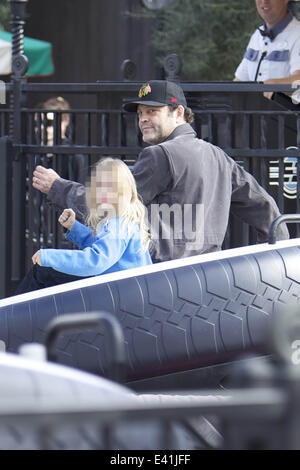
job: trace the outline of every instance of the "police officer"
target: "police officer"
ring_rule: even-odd
[[[258,81],[267,84],[293,84],[296,80],[300,80],[300,23],[294,16],[290,0],[256,0],[256,5],[258,13],[265,23],[253,33],[248,45],[243,59],[235,72],[235,81]],[[272,98],[273,92],[265,92],[264,96],[268,98]]]

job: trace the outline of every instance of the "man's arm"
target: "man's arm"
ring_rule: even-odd
[[[280,78],[274,79],[269,79],[264,81],[264,84],[292,84],[298,81],[300,82],[300,70],[297,70],[291,75],[287,77]],[[266,98],[271,99],[274,93],[275,92],[264,92],[263,94]],[[232,80],[235,82],[240,82],[241,80],[236,77]],[[285,92],[289,96],[293,95],[292,94],[292,93]]]
[[[79,183],[63,179],[53,170],[38,166],[35,170],[33,176],[33,187],[47,195],[47,201],[61,211],[66,208],[71,208],[76,214],[76,218],[83,222],[88,213],[86,201],[86,196],[85,187]],[[141,153],[136,163],[133,168],[132,172],[136,182],[138,193],[142,198],[144,205],[150,204],[157,195],[164,190],[166,190],[171,180],[171,174],[168,159],[164,151],[159,145],[146,147]]]
[[[277,217],[281,215],[276,203],[274,199],[262,188],[251,174],[247,172],[236,163],[233,169],[231,211],[237,216],[253,227],[256,231],[258,236],[257,239],[260,243],[268,241],[269,230],[272,223]],[[278,240],[289,238],[289,233],[285,224],[281,224],[278,228]]]
[[[297,81],[300,81],[300,70],[298,70],[291,74],[290,76],[281,78],[273,79],[269,79],[265,81],[264,80],[264,84],[272,84],[276,85],[283,84],[291,84],[291,85]],[[264,96],[269,99],[271,99],[274,93],[275,92],[264,92]],[[290,96],[294,93],[285,92],[286,95]]]
[[[172,176],[168,159],[164,151],[160,145],[156,145],[145,148],[140,154],[133,168],[132,172],[136,182],[138,194],[142,197],[143,203],[147,206],[162,192],[166,190],[170,184]]]
[[[245,57],[246,54],[248,49],[253,47],[252,46],[253,40],[254,40],[255,32],[254,32],[251,37],[249,41],[245,50],[245,52],[241,61],[235,71],[234,77],[233,81],[250,81],[248,65],[248,61]]]

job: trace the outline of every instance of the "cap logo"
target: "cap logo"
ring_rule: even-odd
[[[172,103],[176,103],[178,100],[174,97],[172,95],[171,99]]]
[[[152,91],[150,86],[148,83],[143,85],[142,86],[139,91],[138,97],[141,98],[144,96],[147,96]]]

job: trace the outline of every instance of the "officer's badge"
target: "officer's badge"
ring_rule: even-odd
[[[138,97],[141,98],[144,96],[148,95],[152,91],[150,86],[148,83],[143,85],[142,86],[139,91]]]

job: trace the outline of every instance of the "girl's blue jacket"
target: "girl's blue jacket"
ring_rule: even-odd
[[[65,237],[78,246],[81,250],[61,249],[40,249],[42,266],[51,267],[56,270],[64,273],[83,277],[93,276],[137,267],[152,264],[152,262],[149,251],[141,246],[140,231],[138,225],[132,223],[128,225],[122,218],[114,218],[101,225],[99,231],[94,235],[92,229],[76,221],[71,230],[66,233]]]

